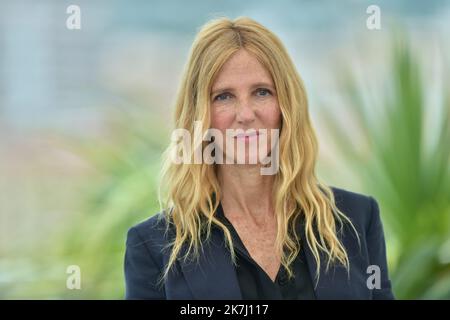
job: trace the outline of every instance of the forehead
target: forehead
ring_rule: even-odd
[[[212,90],[216,90],[222,87],[227,87],[250,86],[254,83],[261,82],[265,82],[272,84],[272,78],[269,72],[258,60],[255,56],[246,50],[242,49],[234,53],[225,63],[220,70],[214,82],[213,83]]]

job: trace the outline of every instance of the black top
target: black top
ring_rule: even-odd
[[[225,216],[220,204],[217,213],[217,218],[228,227],[231,234],[236,254],[237,263],[236,272],[243,299],[261,300],[266,299],[276,300],[283,299],[315,299],[313,285],[306,263],[303,249],[300,251],[293,263],[293,267],[294,277],[289,280],[285,268],[281,265],[274,283],[267,274],[252,258],[245,247],[236,230],[231,223]]]

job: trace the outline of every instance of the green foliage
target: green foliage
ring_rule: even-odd
[[[86,156],[98,171],[98,177],[84,192],[82,213],[68,229],[68,233],[60,236],[63,246],[57,250],[60,260],[79,265],[82,271],[83,290],[68,290],[64,288],[58,292],[60,298],[79,298],[100,299],[105,298],[120,299],[124,297],[123,262],[127,230],[134,224],[148,218],[160,210],[157,198],[157,188],[160,169],[160,158],[167,139],[163,138],[168,129],[161,126],[161,121],[139,110],[134,118],[121,113],[115,119],[116,123],[112,127],[112,141],[102,144],[89,142],[78,144],[78,153]]]
[[[397,38],[394,42],[390,66],[391,74],[387,75],[384,89],[376,92],[376,99],[368,99],[367,94],[352,72],[345,70],[341,89],[345,98],[345,108],[356,126],[361,129],[358,133],[361,143],[355,143],[351,136],[356,134],[347,130],[346,125],[338,122],[332,114],[325,112],[323,116],[342,157],[357,173],[366,192],[373,194],[380,203],[388,242],[388,252],[394,291],[397,297],[402,299],[419,298],[450,298],[450,168],[449,164],[450,146],[450,96],[447,91],[441,92],[443,102],[437,110],[431,109],[427,99],[430,87],[423,75],[423,70],[430,65],[420,66],[418,58],[413,55],[412,50],[404,40]],[[425,120],[432,112],[440,112],[440,119],[432,125],[427,125]]]

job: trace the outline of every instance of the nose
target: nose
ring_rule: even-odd
[[[241,124],[248,124],[252,123],[255,119],[255,113],[251,105],[248,101],[242,101],[238,103],[238,104],[236,112],[236,121]]]

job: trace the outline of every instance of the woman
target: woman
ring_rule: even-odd
[[[199,32],[192,47],[176,102],[175,125],[191,138],[196,125],[206,132],[201,139],[194,140],[193,148],[182,149],[184,161],[180,161],[178,138],[168,149],[163,178],[163,188],[166,196],[161,213],[131,228],[128,233],[125,261],[126,298],[131,299],[393,299],[386,261],[385,242],[377,203],[374,198],[323,185],[315,176],[317,142],[309,117],[306,93],[299,75],[280,40],[263,26],[248,18],[240,17],[233,21],[225,18],[210,21]],[[211,151],[209,161],[199,158]]]

